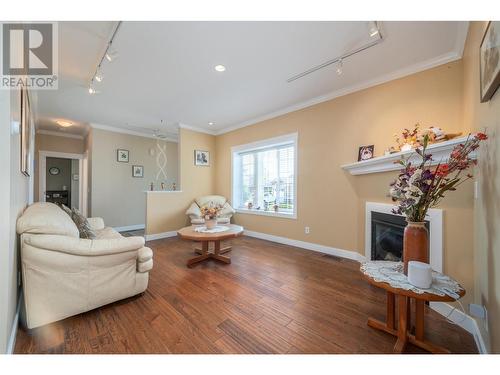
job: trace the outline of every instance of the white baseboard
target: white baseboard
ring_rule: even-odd
[[[177,235],[177,231],[170,231],[168,232],[164,232],[156,234],[145,235],[145,240],[148,241],[156,240],[165,238],[174,237]]]
[[[19,321],[20,312],[22,297],[23,299],[22,290],[19,295],[18,304],[17,302],[16,312],[11,329],[11,331],[7,347],[7,354],[13,354],[14,352]]]
[[[145,229],[145,224],[136,224],[138,225],[134,225],[119,227],[113,227],[113,229],[119,232],[120,232]]]
[[[453,306],[443,302],[431,302],[430,307],[441,315],[448,318],[448,319],[472,334],[475,340],[476,345],[478,349],[479,353],[484,354],[488,353],[483,336],[475,319],[468,315],[458,309],[454,310]]]
[[[263,233],[245,230],[244,234],[248,236],[266,240],[282,244],[298,247],[303,249],[310,250],[327,254],[357,261],[362,262],[366,260],[365,257],[358,253],[357,252],[345,250],[323,245],[302,241],[287,238]]]

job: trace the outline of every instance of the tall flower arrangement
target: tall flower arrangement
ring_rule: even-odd
[[[398,162],[403,168],[395,181],[391,183],[390,194],[393,201],[397,203],[397,209],[392,211],[397,214],[404,214],[409,222],[424,222],[428,209],[437,206],[447,191],[454,191],[460,184],[473,177],[470,173],[463,174],[475,161],[470,158],[470,154],[479,147],[480,142],[487,139],[486,133],[478,133],[469,136],[465,142],[456,146],[452,151],[447,162],[438,164],[434,168],[430,168],[433,161],[431,154],[427,153],[428,136],[424,136],[423,147],[415,150],[422,160],[419,164],[414,165],[408,159],[403,158]]]

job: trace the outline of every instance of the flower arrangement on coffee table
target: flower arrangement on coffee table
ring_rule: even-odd
[[[397,207],[393,212],[400,215],[405,215],[409,224],[405,229],[403,256],[405,265],[405,274],[407,270],[407,261],[416,260],[428,263],[428,249],[427,230],[425,226],[425,218],[429,209],[438,205],[446,192],[456,190],[458,186],[473,177],[471,173],[464,174],[466,170],[477,163],[469,156],[479,147],[479,143],[487,139],[487,135],[482,132],[469,136],[465,142],[454,147],[447,161],[438,163],[435,167],[430,167],[433,162],[432,155],[427,153],[428,137],[424,137],[422,148],[415,149],[415,151],[422,159],[420,163],[415,165],[407,157],[395,162],[401,164],[403,168],[395,181],[391,183],[390,194],[393,201],[397,203]]]
[[[209,204],[208,206],[204,206],[200,208],[201,214],[201,216],[205,219],[205,223],[208,229],[210,229],[216,226],[216,220],[219,215],[220,211],[222,210],[222,206],[220,205]]]

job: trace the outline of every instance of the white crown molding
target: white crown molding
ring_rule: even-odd
[[[469,21],[458,22],[458,30],[456,42],[455,47],[455,51],[462,59],[468,32],[470,23],[469,22]]]
[[[38,134],[54,136],[69,138],[76,139],[84,140],[84,136],[82,135],[65,133],[57,131],[53,131],[41,129],[40,129],[35,132]]]
[[[182,123],[178,123],[179,127],[180,128],[203,133],[211,135],[217,135],[218,133],[217,131],[209,129],[203,129],[205,128],[189,125]]]
[[[173,138],[169,137],[163,138],[156,137],[154,134],[150,134],[143,132],[136,131],[122,128],[106,125],[94,123],[90,123],[90,126],[93,128],[107,131],[125,134],[154,139],[178,143],[178,139]]]
[[[455,47],[459,49],[431,59],[413,65],[378,77],[343,89],[334,91],[293,105],[268,114],[251,119],[238,124],[223,128],[216,131],[214,135],[219,135],[258,123],[267,120],[292,112],[296,111],[327,101],[356,92],[378,85],[407,76],[445,64],[458,60],[462,57],[463,45],[457,42]],[[462,36],[463,30],[460,34]]]

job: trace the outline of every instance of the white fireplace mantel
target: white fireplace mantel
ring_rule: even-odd
[[[393,163],[396,161],[400,160],[402,156],[406,157],[410,157],[410,161],[415,162],[420,162],[421,160],[420,156],[414,152],[414,149],[409,151],[404,151],[378,157],[367,160],[344,165],[340,166],[345,170],[349,171],[353,175],[358,175],[397,170],[401,169],[401,165]],[[434,166],[440,162],[445,162],[449,157],[451,152],[456,145],[466,141],[467,137],[460,137],[447,141],[429,145],[427,149],[430,154],[432,154]],[[476,160],[476,153],[472,152],[469,157]]]

